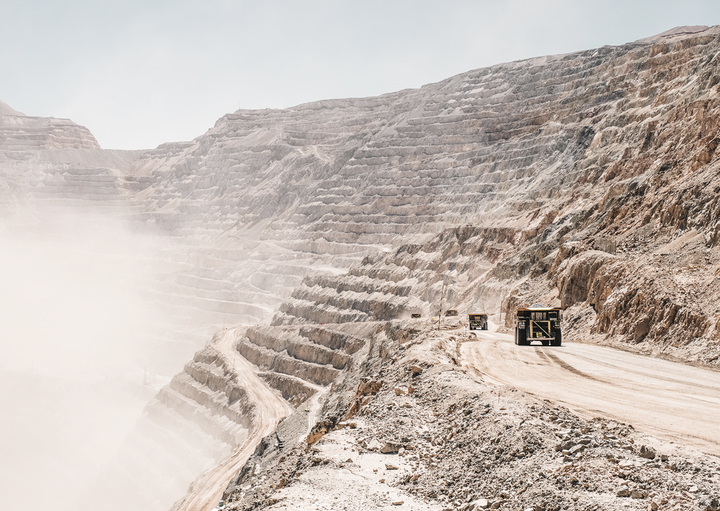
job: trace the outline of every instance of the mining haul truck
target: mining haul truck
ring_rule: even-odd
[[[562,309],[558,308],[549,308],[539,304],[534,304],[527,308],[519,308],[517,311],[515,334],[515,345],[529,345],[534,341],[540,341],[543,346],[560,346],[562,341],[561,327],[560,322],[562,318]]]
[[[488,315],[483,313],[479,314],[469,314],[469,330],[488,330]]]

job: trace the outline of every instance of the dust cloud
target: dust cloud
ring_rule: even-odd
[[[175,338],[171,318],[164,316],[148,290],[156,286],[154,279],[160,272],[172,272],[172,264],[165,260],[169,247],[166,238],[133,232],[126,224],[105,217],[65,214],[61,218],[55,215],[52,223],[0,231],[0,401],[3,410],[0,425],[0,492],[5,510],[29,505],[59,509],[78,509],[76,503],[116,452],[138,419],[144,406],[197,349],[192,343]]]

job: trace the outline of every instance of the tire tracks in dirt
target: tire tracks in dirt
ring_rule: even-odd
[[[487,382],[494,385],[513,387],[542,399],[549,399],[563,405],[588,418],[600,415],[631,424],[637,429],[661,438],[692,446],[710,454],[720,455],[720,425],[716,419],[720,414],[720,373],[710,370],[594,345],[567,342],[561,347],[515,346],[510,335],[493,332],[481,332],[477,341],[464,342],[461,347],[461,363],[479,374]]]

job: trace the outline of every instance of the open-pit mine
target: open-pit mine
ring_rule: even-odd
[[[0,485],[4,508],[145,511],[235,509],[325,509],[690,510],[717,511],[720,488],[720,162],[720,27],[681,27],[645,40],[563,55],[541,57],[474,70],[424,87],[367,98],[327,100],[284,109],[241,110],[225,115],[203,136],[142,151],[103,150],[88,130],[66,119],[28,117],[0,101],[0,332],[3,344]],[[563,346],[517,346],[512,342],[516,309],[536,303],[562,308]],[[472,312],[489,314],[489,330],[468,330],[467,319]]]

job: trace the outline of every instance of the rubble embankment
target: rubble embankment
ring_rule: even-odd
[[[372,352],[356,374],[349,374],[334,387],[312,432],[297,442],[278,441],[278,435],[267,437],[224,495],[227,509],[373,509],[378,508],[443,510],[516,509],[540,511],[640,509],[717,511],[720,494],[720,459],[653,438],[626,424],[600,417],[585,420],[568,409],[508,387],[494,387],[456,364],[460,345],[465,339],[463,330],[417,331],[408,339],[400,339],[390,327],[375,337]]]

